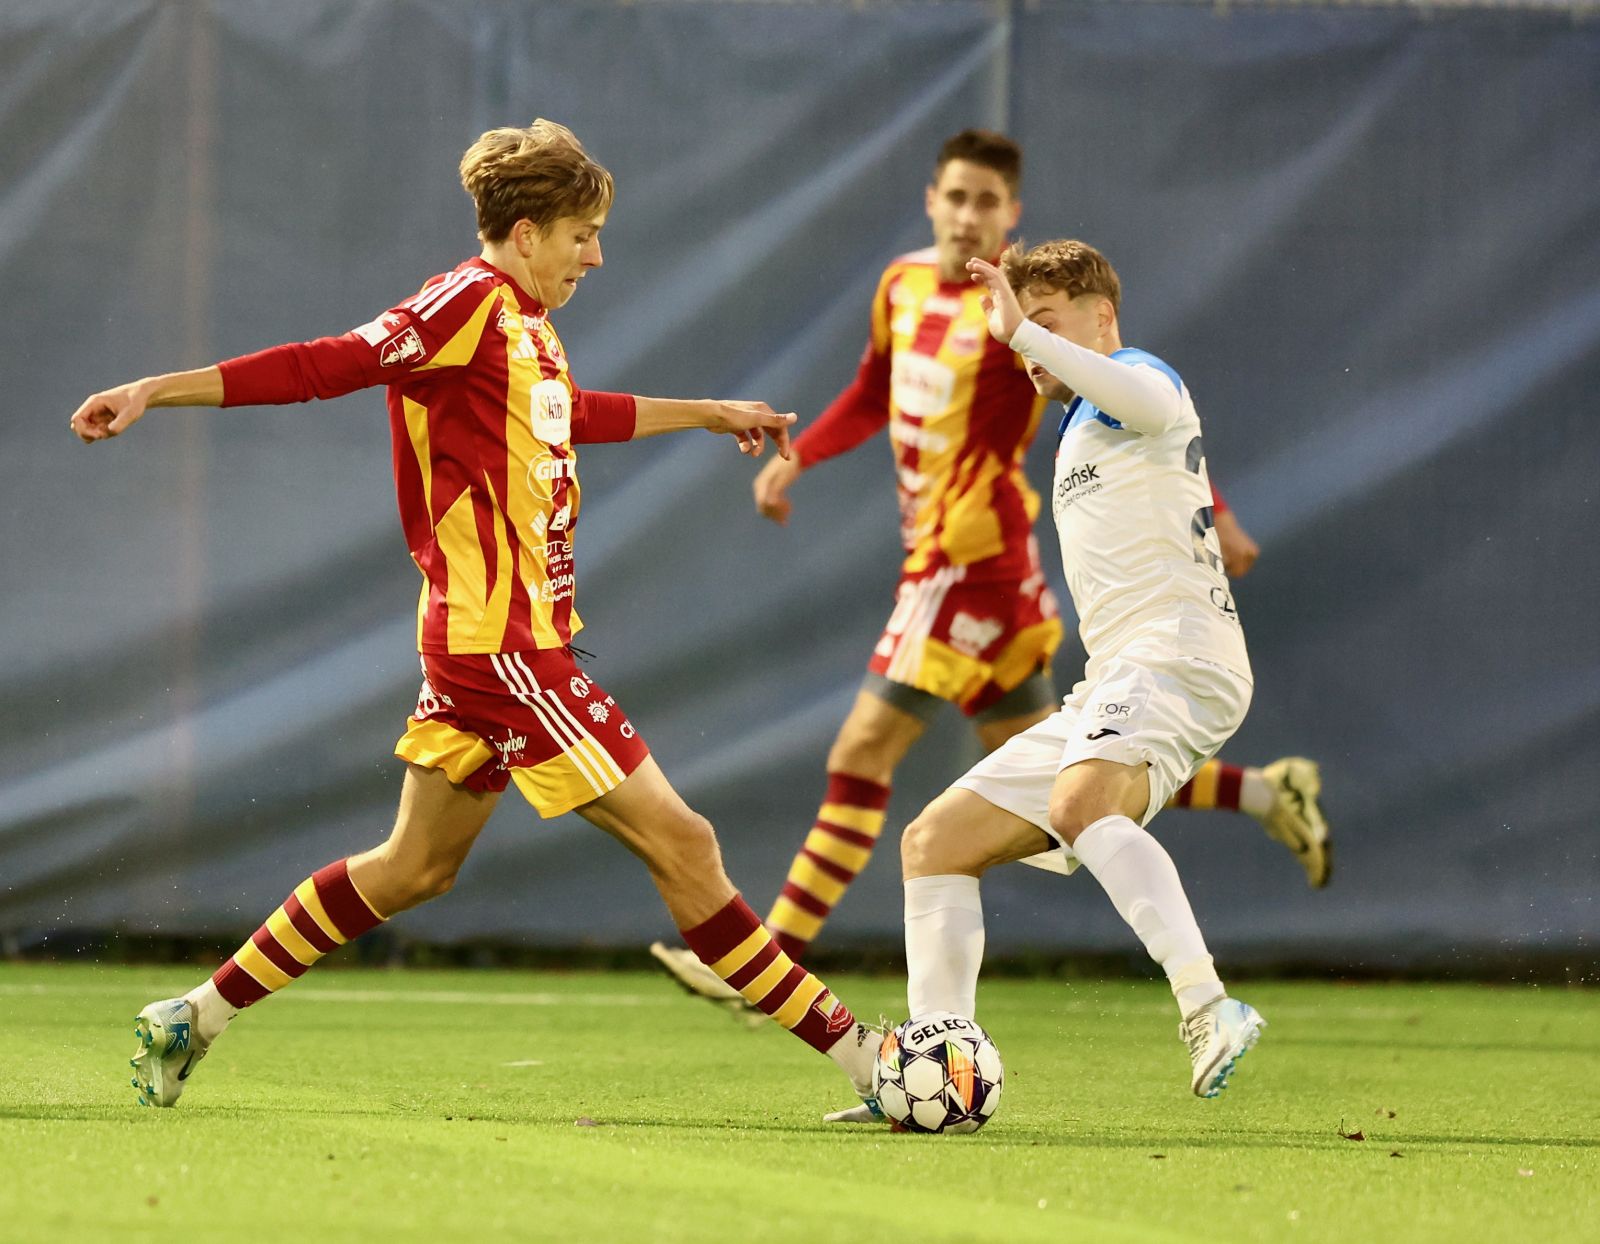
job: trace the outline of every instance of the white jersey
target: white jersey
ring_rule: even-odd
[[[1213,526],[1213,498],[1203,453],[1200,423],[1189,392],[1175,371],[1145,351],[1124,348],[1107,358],[1085,351],[1027,322],[1011,342],[1026,357],[1062,377],[1079,395],[1068,404],[1060,425],[1052,503],[1068,585],[1080,622],[1080,635],[1090,659],[1086,677],[1137,640],[1158,640],[1178,654],[1218,664],[1249,680],[1252,676],[1241,625],[1222,565],[1219,540]],[[1123,415],[1120,420],[1084,395],[1086,390]]]

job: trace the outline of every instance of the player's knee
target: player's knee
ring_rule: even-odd
[[[902,877],[908,878],[971,871],[973,864],[961,849],[962,838],[953,822],[944,816],[936,803],[924,809],[904,830],[901,840]]]
[[[1090,806],[1090,802],[1077,792],[1068,790],[1053,793],[1049,805],[1048,814],[1051,828],[1068,845],[1072,844],[1085,828],[1103,815],[1103,809]]]
[[[887,736],[862,730],[846,730],[836,739],[828,754],[826,765],[829,774],[846,774],[881,783],[890,781],[898,757]]]
[[[459,872],[459,865],[455,861],[431,863],[416,880],[416,899],[418,903],[440,897],[448,892],[453,888]]]
[[[719,846],[711,823],[698,813],[685,809],[668,823],[662,825],[652,837],[649,847],[649,863],[656,873],[667,879],[697,879],[721,872],[722,866]]]

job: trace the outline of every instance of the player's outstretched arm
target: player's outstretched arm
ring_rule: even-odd
[[[219,367],[213,367],[146,378],[94,394],[84,401],[70,419],[71,430],[86,444],[116,437],[141,418],[148,408],[164,406],[221,406],[223,399],[223,385]]]
[[[634,439],[679,430],[698,428],[735,436],[741,453],[759,456],[770,439],[783,459],[790,458],[790,429],[796,419],[795,414],[774,412],[765,402],[725,400],[691,400],[636,397]]]

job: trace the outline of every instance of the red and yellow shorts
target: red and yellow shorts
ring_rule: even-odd
[[[650,753],[614,699],[578,667],[567,648],[495,654],[422,654],[423,681],[415,710],[394,754],[414,764],[443,771],[453,783],[481,792],[502,792],[511,780],[542,818],[555,817],[600,797],[618,786]]]
[[[1058,607],[1041,570],[1036,542],[1029,537],[1030,573],[1024,578],[973,578],[974,566],[946,566],[902,577],[897,588],[897,602],[868,666],[870,673],[957,704],[968,717],[980,715],[1039,671],[1046,671],[1064,633]]]

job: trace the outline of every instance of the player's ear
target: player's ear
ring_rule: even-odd
[[[1020,220],[1023,206],[1022,201],[1013,199],[1012,203],[1011,212],[1007,229],[1008,234],[1015,230]]]
[[[935,184],[929,183],[925,189],[925,210],[929,218],[932,219],[936,200],[937,189]]]

